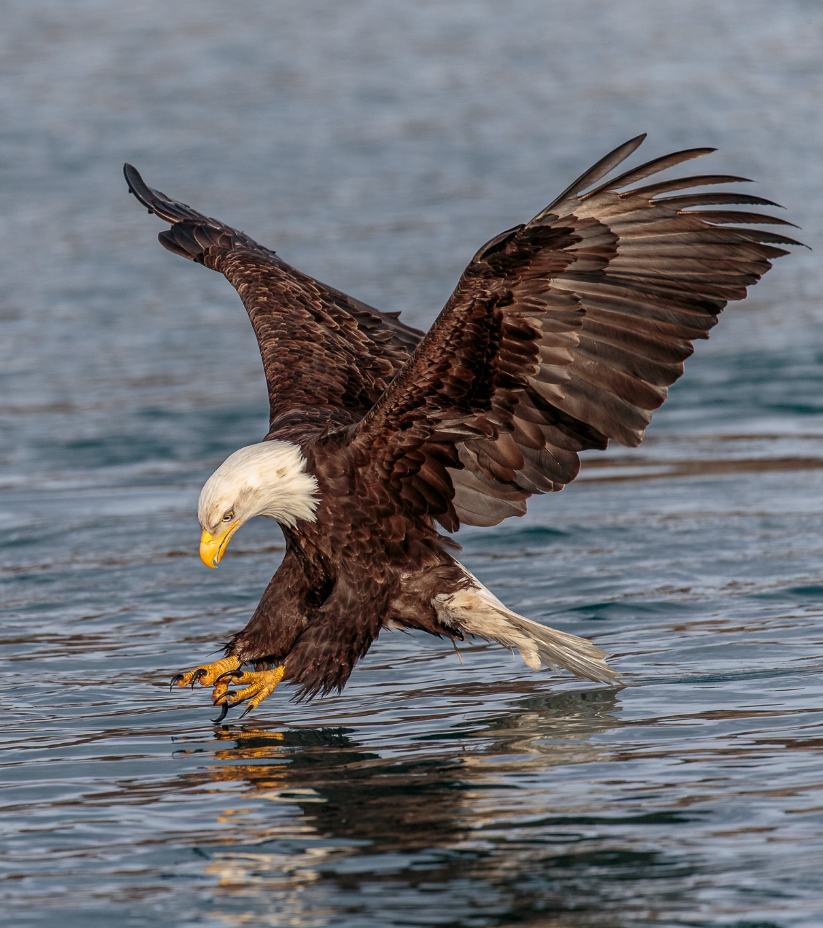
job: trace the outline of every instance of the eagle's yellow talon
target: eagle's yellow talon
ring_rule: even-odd
[[[228,706],[235,706],[248,700],[249,703],[243,714],[244,715],[258,707],[260,703],[272,693],[284,676],[284,667],[280,666],[271,670],[254,672],[240,672],[232,674],[224,680],[219,680],[216,684],[212,694],[212,699],[215,705],[222,704]],[[234,692],[228,692],[229,685],[245,685],[244,689]]]
[[[212,694],[212,702],[216,705],[218,704],[218,700],[222,698],[227,692],[232,682],[228,679],[219,679],[215,685]]]
[[[199,683],[204,686],[213,686],[212,697],[213,705],[221,707],[221,717],[214,722],[220,722],[224,719],[228,709],[248,700],[248,704],[243,715],[257,708],[261,702],[271,694],[282,679],[284,674],[283,665],[272,670],[254,672],[241,670],[242,662],[237,656],[232,655],[207,665],[199,666],[190,671],[176,675],[172,680],[172,685],[183,687]],[[229,689],[238,685],[244,687],[239,690]]]
[[[242,663],[239,657],[234,654],[212,663],[199,666],[190,671],[178,674],[172,679],[172,684],[181,687],[192,686],[196,683],[206,686],[213,685],[222,674],[239,669]]]

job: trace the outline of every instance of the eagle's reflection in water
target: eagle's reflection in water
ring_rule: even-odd
[[[470,916],[529,924],[533,914],[543,926],[554,913],[577,914],[574,924],[585,924],[600,911],[601,893],[587,884],[599,868],[590,866],[598,849],[592,845],[590,805],[586,798],[586,765],[597,765],[611,756],[609,745],[599,737],[619,725],[619,691],[602,689],[526,697],[507,713],[441,730],[432,729],[400,747],[378,741],[367,727],[359,741],[351,729],[282,730],[224,729],[208,776],[218,783],[243,782],[247,789],[222,816],[236,826],[233,841],[202,849],[209,860],[206,871],[216,880],[215,913],[239,924],[337,925],[343,912],[357,924],[475,924]],[[571,764],[580,769],[579,776],[562,773],[562,794],[553,808],[545,807],[552,775]],[[567,806],[570,778],[580,789],[580,802]]]

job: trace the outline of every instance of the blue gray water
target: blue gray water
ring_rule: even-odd
[[[5,0],[0,31],[0,577],[2,581],[2,921],[23,926],[603,926],[818,926],[823,923],[823,282],[818,258],[823,248],[823,6],[816,0],[626,0],[429,2],[145,0]],[[240,303],[224,280],[162,251],[155,237],[161,226],[126,195],[120,165],[134,162],[152,184],[255,235],[303,270],[422,326],[429,325],[474,249],[493,234],[535,214],[577,173],[611,147],[646,129],[648,157],[682,146],[718,145],[706,168],[758,178],[757,192],[782,202],[814,250],[787,257],[701,345],[640,449],[588,456],[581,479],[561,494],[533,501],[527,518],[461,534],[466,564],[517,611],[595,640],[611,653],[628,686],[620,690],[532,671],[494,647],[451,648],[424,637],[384,634],[340,696],[296,706],[281,689],[250,717],[215,728],[206,690],[168,692],[170,675],[203,659],[250,615],[280,556],[282,539],[273,523],[248,525],[217,572],[197,560],[199,486],[225,454],[265,433],[266,401],[255,343]]]

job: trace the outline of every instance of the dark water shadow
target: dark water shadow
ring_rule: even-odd
[[[241,782],[246,788],[245,798],[274,799],[268,828],[259,817],[249,832],[239,820],[235,844],[201,849],[219,881],[214,902],[222,917],[254,911],[268,892],[279,899],[295,925],[307,918],[320,899],[351,919],[339,924],[435,925],[600,925],[605,911],[615,912],[608,925],[630,925],[632,886],[653,879],[682,881],[689,867],[620,835],[646,827],[672,827],[689,817],[684,813],[622,816],[593,799],[590,815],[550,805],[553,775],[569,780],[568,766],[580,766],[582,783],[588,766],[608,761],[611,751],[601,736],[620,725],[619,691],[599,689],[520,698],[511,711],[423,735],[395,753],[390,745],[363,744],[353,728],[272,730],[248,726],[219,729],[215,761],[203,772],[215,784]],[[310,879],[293,864],[301,853],[311,855]],[[283,824],[283,802],[298,816]],[[292,869],[285,883],[281,867],[287,858]],[[311,884],[314,902],[307,903],[306,880]],[[231,805],[243,804],[233,792]]]
[[[507,774],[522,775],[527,769],[593,762],[604,756],[604,748],[591,739],[617,726],[618,694],[611,690],[536,696],[519,700],[514,712],[420,735],[413,743],[417,750],[410,752],[406,741],[401,758],[390,752],[372,752],[357,741],[354,729],[340,728],[269,730],[250,727],[218,729],[217,738],[227,744],[214,754],[222,763],[207,770],[216,781],[242,780],[251,790],[279,790],[283,800],[291,798],[321,836],[367,841],[373,852],[438,846],[456,840],[478,826],[470,799],[472,790],[514,789],[503,782]],[[311,791],[307,799],[301,801],[301,791]]]

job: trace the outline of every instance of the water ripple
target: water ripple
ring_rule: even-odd
[[[823,621],[823,451],[820,176],[823,12],[812,0],[663,3],[652,1],[482,4],[283,3],[249,0],[237,16],[217,2],[10,2],[0,37],[0,189],[3,290],[0,296],[0,581],[4,594],[0,892],[16,926],[450,926],[815,928],[823,922]],[[678,146],[718,144],[709,168],[758,177],[764,195],[783,201],[815,252],[782,260],[742,309],[729,309],[710,344],[701,345],[640,449],[587,456],[579,481],[509,525],[461,533],[465,562],[517,611],[595,640],[610,652],[626,686],[611,688],[529,671],[507,652],[481,643],[453,649],[419,635],[384,634],[340,696],[297,706],[279,691],[250,717],[215,726],[206,691],[168,691],[170,676],[206,657],[247,619],[284,549],[274,525],[248,525],[217,573],[198,564],[195,507],[200,486],[222,457],[265,432],[265,395],[254,338],[226,282],[159,250],[152,222],[128,201],[119,172],[123,160],[139,164],[151,181],[274,244],[289,262],[426,326],[479,243],[532,213],[598,152],[651,128],[649,157]]]

